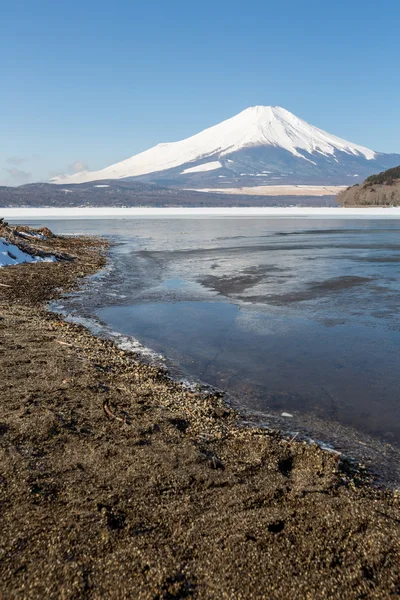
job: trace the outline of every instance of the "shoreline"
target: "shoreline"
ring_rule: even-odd
[[[391,490],[395,492],[400,492],[399,470],[394,468],[397,455],[390,451],[387,445],[383,450],[384,441],[375,439],[366,433],[345,425],[324,420],[313,416],[309,418],[302,417],[303,427],[294,426],[293,421],[282,416],[282,410],[273,414],[269,411],[267,415],[261,411],[248,408],[242,404],[240,396],[229,393],[223,388],[212,385],[208,381],[190,376],[185,373],[165,355],[158,353],[150,347],[144,345],[136,338],[115,331],[100,321],[94,316],[80,316],[78,312],[72,313],[65,307],[61,296],[59,305],[57,299],[48,306],[49,311],[57,315],[64,321],[83,327],[92,335],[111,342],[121,350],[131,352],[142,365],[160,369],[174,383],[191,393],[211,395],[216,394],[235,413],[239,426],[259,429],[280,434],[282,438],[289,441],[293,439],[310,444],[315,444],[325,451],[340,456],[340,460],[346,462],[348,468],[356,473],[374,488]],[[85,286],[79,293],[85,294]],[[354,440],[349,448],[349,439]]]
[[[112,342],[94,336],[82,326],[70,324],[44,307],[44,303],[77,286],[80,278],[93,274],[105,264],[106,243],[92,238],[62,237],[47,240],[47,250],[76,256],[72,261],[27,264],[0,269],[1,399],[0,435],[3,468],[0,474],[3,537],[0,543],[0,588],[5,598],[81,597],[102,598],[210,598],[354,597],[383,598],[400,590],[398,564],[400,557],[400,494],[372,488],[335,455],[314,445],[287,441],[277,432],[245,427],[219,394],[196,394],[168,378],[161,369],[141,363],[133,353],[121,350]]]

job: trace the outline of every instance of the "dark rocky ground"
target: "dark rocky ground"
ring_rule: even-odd
[[[3,599],[96,599],[113,598],[151,599],[194,598],[208,599],[357,598],[396,598],[400,596],[400,495],[368,486],[368,474],[350,470],[336,455],[300,442],[287,442],[277,433],[242,427],[238,416],[216,395],[196,394],[171,381],[164,371],[139,363],[134,355],[120,350],[111,342],[95,338],[85,328],[67,323],[45,309],[44,302],[77,285],[78,278],[93,273],[104,264],[106,247],[100,239],[49,237],[32,243],[65,259],[55,263],[37,263],[0,269],[0,587]],[[19,235],[2,226],[0,235]]]

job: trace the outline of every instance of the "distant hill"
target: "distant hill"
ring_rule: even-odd
[[[0,207],[105,207],[172,207],[177,206],[181,207],[266,206],[286,206],[290,205],[315,206],[336,206],[333,196],[314,197],[302,196],[257,196],[237,194],[222,194],[180,190],[136,181],[118,180],[102,180],[87,183],[58,185],[46,183],[29,184],[17,187],[10,187],[0,186]]]
[[[344,206],[400,206],[400,165],[377,174],[369,176],[361,185],[355,185],[340,193],[337,198],[338,203]]]

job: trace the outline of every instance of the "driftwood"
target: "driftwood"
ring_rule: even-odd
[[[126,419],[120,417],[114,414],[111,410],[108,403],[108,399],[103,402],[103,408],[105,412],[109,418],[114,419],[121,422],[126,423]]]
[[[55,340],[57,344],[64,345],[70,347],[74,347],[74,344],[73,344],[59,340]]]
[[[54,238],[56,237],[51,231],[46,228],[36,229],[32,229],[28,227],[13,228],[0,218],[0,236],[5,238],[8,243],[15,245],[22,251],[31,256],[37,256],[41,258],[48,258],[53,257],[59,261],[64,261],[73,262],[78,257],[62,252],[43,247],[40,243],[42,239],[35,237],[30,238],[29,234],[34,233],[38,233],[43,235],[47,238]]]

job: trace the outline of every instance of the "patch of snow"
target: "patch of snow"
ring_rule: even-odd
[[[211,161],[213,162],[209,162],[192,167],[184,170],[181,174],[183,174],[201,172],[209,171],[218,169],[222,167],[221,163],[218,161]]]
[[[253,196],[257,195],[270,196],[286,196],[290,195],[299,196],[328,196],[335,195],[344,190],[347,186],[295,185],[285,184],[287,185],[269,183],[268,185],[249,186],[214,188],[187,188],[189,191],[193,191],[220,194],[239,194]],[[279,176],[278,178],[270,178],[280,180]]]
[[[143,175],[175,168],[188,163],[203,161],[213,157],[220,158],[245,148],[256,147],[277,147],[288,151],[293,155],[306,161],[313,162],[300,152],[334,157],[337,151],[371,160],[375,158],[376,153],[368,148],[357,145],[323,131],[309,124],[283,108],[275,106],[256,106],[246,109],[237,115],[182,141],[161,144],[125,160],[98,171],[83,171],[70,176],[66,175],[53,178],[51,182],[56,184],[79,183],[105,179],[116,179]]]
[[[45,240],[47,239],[45,235],[37,233],[32,233],[24,232],[20,231],[19,234],[20,236],[28,239],[31,238],[36,239]]]
[[[40,257],[30,255],[25,253],[16,246],[7,242],[4,238],[0,238],[0,268],[2,267],[24,263],[54,260],[56,260],[52,257],[44,259]]]
[[[96,185],[93,187],[98,188],[107,188],[111,187],[107,184],[103,184],[101,185]]]

